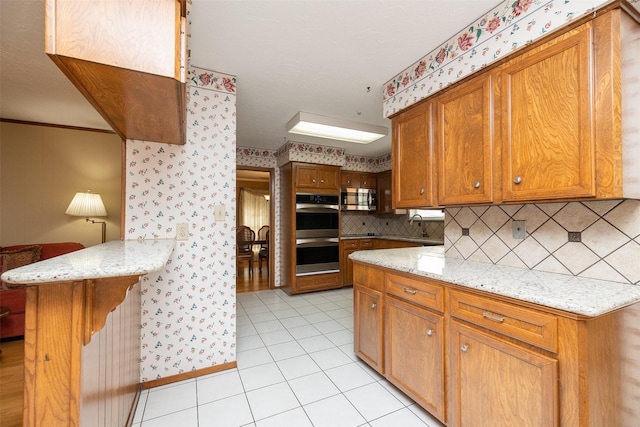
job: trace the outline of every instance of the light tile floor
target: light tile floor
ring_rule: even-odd
[[[346,288],[291,297],[279,289],[239,294],[237,298],[237,368],[148,390],[142,392],[134,420],[134,427],[231,427],[235,426],[320,427],[354,427],[361,426],[384,427],[441,427],[440,423],[355,356],[353,349],[353,289]]]

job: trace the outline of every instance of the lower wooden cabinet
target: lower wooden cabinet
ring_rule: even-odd
[[[384,373],[383,321],[384,309],[382,293],[378,291],[356,284],[354,286],[354,317],[355,321],[354,328],[354,333],[355,353],[377,371],[382,374]]]
[[[325,290],[337,288],[341,286],[341,282],[340,273],[328,273],[326,274],[317,274],[305,276],[300,276],[296,277],[295,292],[298,293],[321,290]]]
[[[444,355],[444,317],[391,297],[386,299],[385,326],[385,371],[387,379],[443,422],[445,418]]]
[[[552,427],[558,425],[558,364],[557,360],[480,332],[475,329],[453,321],[449,327],[450,386],[449,413],[448,426],[527,427]]]
[[[521,427],[588,427],[635,426],[640,418],[636,395],[640,388],[631,371],[638,367],[637,345],[639,334],[640,303],[594,317],[583,316],[423,277],[356,261],[353,266],[355,351],[359,357],[434,416],[450,427]]]
[[[419,243],[403,240],[376,239],[375,239],[373,243],[373,249],[390,249],[399,248],[416,247],[423,246]]]
[[[368,250],[373,248],[374,244],[372,239],[346,239],[341,241],[341,269],[343,282],[343,286],[349,286],[353,284],[353,262],[349,257],[351,253],[361,250]]]

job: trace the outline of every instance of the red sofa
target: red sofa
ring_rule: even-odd
[[[10,314],[0,320],[0,339],[4,338],[15,337],[24,335],[25,305],[25,289],[16,289],[0,290],[0,306],[4,306],[9,308]],[[40,251],[39,260],[44,260],[85,248],[82,244],[74,242],[63,242],[61,243],[51,243],[24,245],[17,245],[0,248],[1,253],[19,250],[31,246],[40,246]]]

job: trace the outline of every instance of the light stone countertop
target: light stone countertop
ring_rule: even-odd
[[[394,235],[378,235],[356,234],[347,234],[342,236],[339,238],[343,240],[366,239],[376,239],[387,240],[404,241],[417,243],[421,243],[427,245],[443,245],[443,241],[426,237],[414,237]]]
[[[175,245],[175,239],[160,239],[158,240],[135,240],[113,241],[66,254],[7,271],[1,275],[2,281],[14,284],[22,284],[27,286],[50,282],[55,282],[138,275],[143,275],[160,269],[165,265],[171,254]]]
[[[440,246],[359,251],[349,255],[352,260],[405,272],[521,300],[577,314],[594,317],[640,301],[640,286],[525,269],[463,260],[444,256],[444,248]]]

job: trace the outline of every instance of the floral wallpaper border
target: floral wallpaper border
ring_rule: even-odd
[[[372,172],[374,173],[386,171],[391,169],[391,153],[389,153],[379,157],[375,157],[351,155],[346,155],[345,160],[344,169],[365,172]]]
[[[506,0],[495,8],[438,47],[384,84],[383,89],[383,115],[387,117],[417,102],[551,32],[560,28],[575,19],[585,15],[607,2],[603,0],[582,1],[572,0]],[[630,0],[631,5],[640,10],[640,0]]]
[[[345,150],[341,148],[289,141],[277,151],[278,162],[278,166],[282,166],[288,162],[295,161],[339,166],[343,166],[345,161]]]

